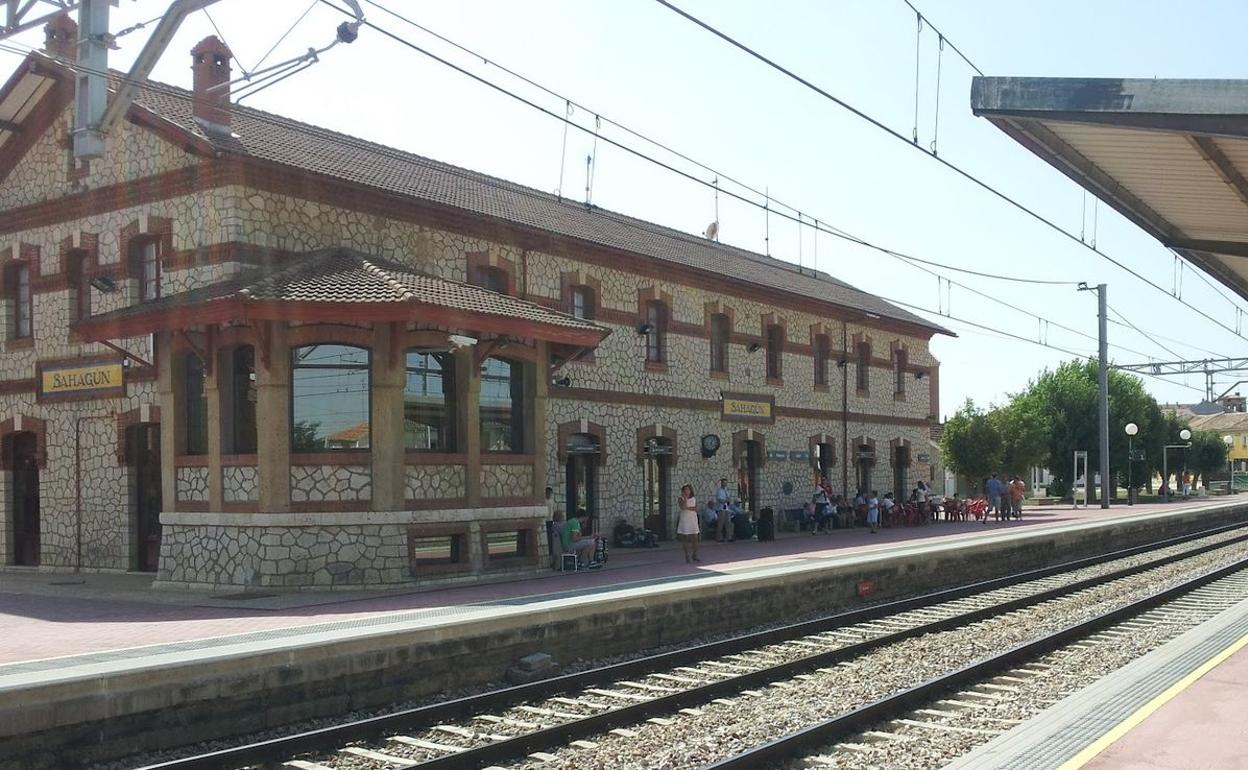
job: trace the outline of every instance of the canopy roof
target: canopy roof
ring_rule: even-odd
[[[972,109],[1157,238],[1243,297],[1248,295],[1248,80],[1161,80],[1072,78],[975,77],[972,88]]]
[[[476,286],[414,272],[411,268],[339,247],[294,257],[275,269],[248,268],[240,278],[164,297],[93,317],[75,325],[75,330],[84,341],[98,341],[206,324],[268,320],[287,321],[418,322],[456,331],[485,332],[583,346],[596,346],[609,332],[608,328],[542,306]]]

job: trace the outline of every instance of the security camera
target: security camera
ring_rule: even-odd
[[[472,337],[461,335],[448,335],[448,342],[452,349],[457,349],[465,347],[469,347],[477,344],[478,340]]]

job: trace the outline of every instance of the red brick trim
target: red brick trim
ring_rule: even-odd
[[[36,445],[36,464],[41,469],[46,468],[47,462],[47,433],[46,422],[41,419],[20,414],[0,423],[0,438],[7,437],[11,434],[22,432],[30,432],[35,435]],[[3,446],[4,454],[0,458],[0,467],[12,470],[12,458],[9,454],[11,450],[8,442],[0,442]]]
[[[116,415],[116,457],[118,466],[126,465],[126,433],[129,428],[143,423],[142,416],[143,407],[139,407]],[[161,423],[159,406],[149,405],[148,410],[149,422],[157,424]]]
[[[607,453],[606,428],[596,423],[585,421],[584,430],[582,428],[582,420],[574,420],[557,425],[557,454],[559,463],[566,463],[568,456],[568,445],[572,435],[582,433],[593,436],[597,441],[599,451],[598,456],[601,463],[606,463]]]
[[[765,467],[767,460],[766,438],[764,433],[753,429],[743,429],[732,433],[732,458],[733,468],[742,468],[746,457],[745,446],[746,441],[754,441],[760,443],[759,454],[759,467]]]
[[[675,429],[665,425],[647,425],[636,429],[636,457],[639,464],[643,463],[646,458],[645,447],[647,442],[652,439],[661,439],[670,444],[672,451],[669,456],[673,467],[677,466],[679,454],[678,434]]]

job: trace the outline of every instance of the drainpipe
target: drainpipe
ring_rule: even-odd
[[[82,501],[82,473],[81,460],[82,426],[84,420],[116,418],[116,412],[102,414],[78,416],[75,421],[74,471],[75,477],[75,532],[76,554],[74,572],[80,574],[82,566],[83,548],[82,525],[83,514]]]

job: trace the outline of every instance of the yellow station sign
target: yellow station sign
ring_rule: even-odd
[[[120,361],[88,364],[46,367],[41,370],[39,381],[40,397],[103,397],[124,392],[124,370]]]
[[[769,423],[773,421],[773,401],[769,398],[751,398],[743,396],[725,394],[721,401],[721,418],[728,421],[753,422],[765,422]]]

